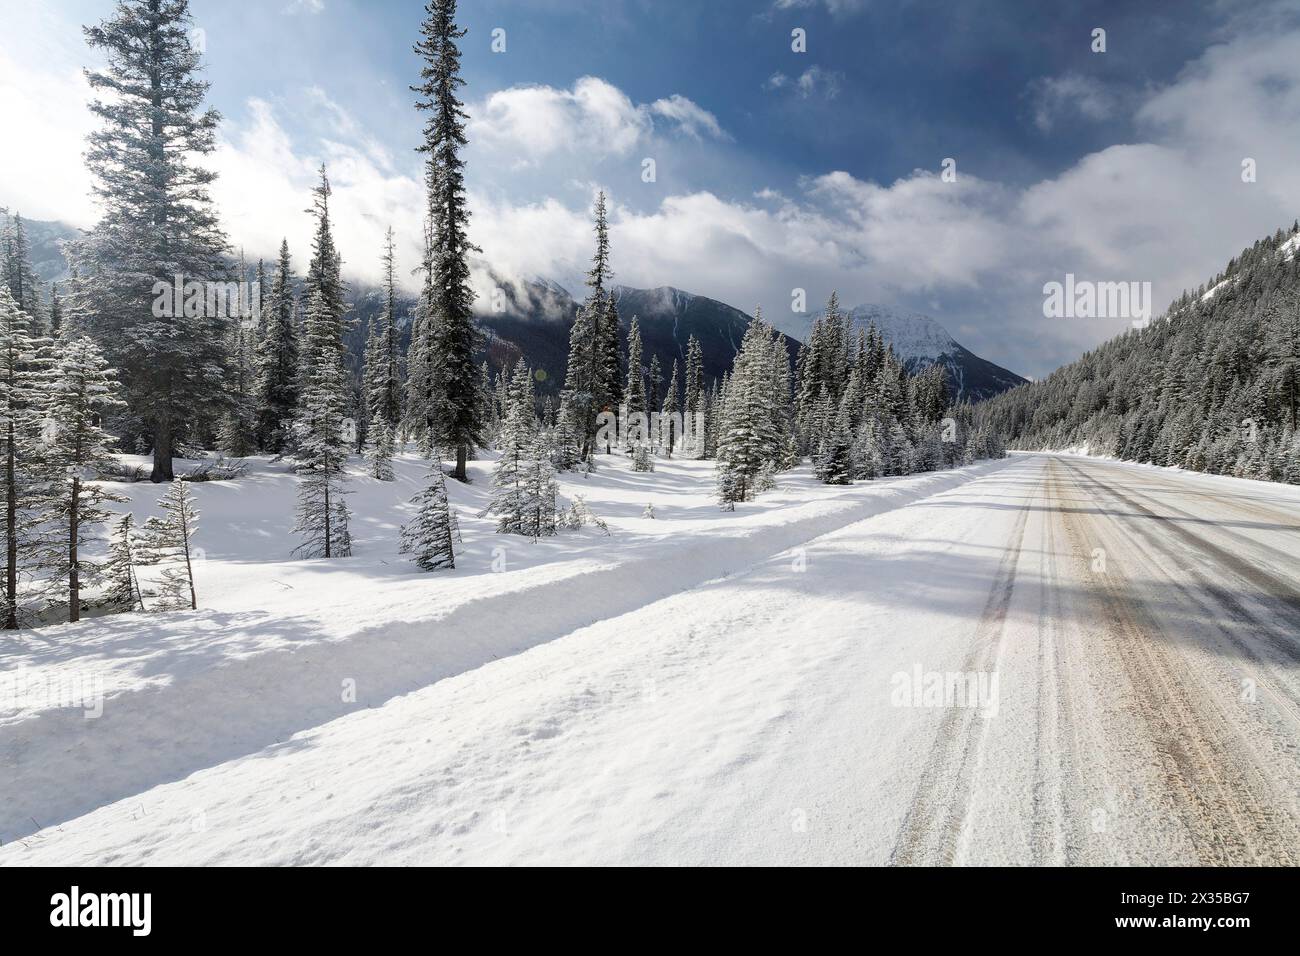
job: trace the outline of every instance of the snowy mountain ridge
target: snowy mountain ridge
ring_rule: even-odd
[[[910,371],[914,372],[933,364],[941,364],[948,370],[951,384],[958,397],[975,400],[990,397],[1027,381],[1022,377],[976,355],[957,342],[939,322],[925,314],[866,302],[843,311],[852,318],[855,329],[866,329],[873,324]],[[824,309],[809,315],[791,315],[776,322],[777,327],[794,338],[806,342],[817,319],[824,315]]]

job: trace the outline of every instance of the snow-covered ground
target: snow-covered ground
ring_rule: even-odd
[[[707,465],[680,461],[639,476],[619,463],[576,483],[613,532],[532,544],[508,541],[508,570],[492,573],[489,525],[467,519],[465,557],[455,574],[414,575],[377,551],[349,562],[295,564],[237,556],[244,544],[212,545],[204,571],[211,611],[89,623],[28,636],[26,667],[94,667],[112,676],[102,718],[27,705],[7,711],[0,726],[6,837],[0,863],[1295,863],[1300,850],[1300,643],[1300,489],[1063,456],[1019,455],[959,471],[830,490],[796,473],[771,497],[727,516],[707,502]],[[464,516],[478,505],[482,482],[452,489]],[[201,486],[210,515],[239,496]],[[358,703],[341,702],[340,686],[355,678]],[[662,518],[640,519],[647,497]]]
[[[350,484],[355,558],[329,561],[291,559],[295,480],[286,465],[257,459],[239,480],[192,484],[201,512],[196,579],[201,608],[197,613],[127,614],[21,633],[3,639],[4,675],[0,682],[0,843],[12,840],[193,772],[290,743],[294,735],[389,700],[749,566],[834,528],[964,481],[979,468],[832,488],[814,481],[805,468],[781,477],[779,488],[730,514],[719,510],[711,495],[711,463],[661,459],[654,474],[633,473],[624,459],[611,458],[591,477],[563,476],[562,497],[581,495],[610,528],[609,537],[592,528],[537,542],[493,533],[493,518],[479,518],[490,489],[490,461],[471,463],[472,484],[449,483],[464,538],[456,570],[423,575],[397,552],[399,528],[426,473],[423,462],[407,456],[397,462],[398,481],[384,484],[357,473]],[[138,522],[154,512],[160,487],[119,483]],[[67,706],[94,691],[103,693],[102,715],[87,719],[84,707]]]

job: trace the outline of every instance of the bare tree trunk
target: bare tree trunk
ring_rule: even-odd
[[[331,539],[332,535],[331,526],[331,506],[329,492],[328,469],[325,473],[323,504],[324,506],[324,558],[331,558]]]
[[[467,482],[467,446],[458,444],[456,452],[456,465],[453,474],[454,479],[463,482]]]
[[[189,537],[189,515],[182,511],[181,518],[181,523],[188,583],[191,597],[191,610],[197,610],[196,594],[192,567]]]
[[[18,629],[17,609],[17,573],[18,557],[16,465],[14,444],[15,436],[15,425],[10,421],[7,428],[6,469],[6,545],[7,561],[5,586],[6,614],[4,629],[13,630]]]
[[[72,480],[69,514],[69,606],[68,619],[70,623],[80,621],[80,587],[78,563],[79,507],[80,477],[74,476]]]

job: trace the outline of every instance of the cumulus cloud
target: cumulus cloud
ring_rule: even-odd
[[[1293,155],[1300,125],[1300,32],[1261,29],[1237,34],[1212,47],[1161,90],[1101,103],[1089,83],[1063,78],[1043,87],[1049,126],[1065,115],[1128,117],[1139,136],[1083,157],[1059,174],[1022,188],[961,171],[947,183],[936,170],[917,170],[890,183],[869,182],[829,163],[785,191],[774,186],[738,196],[664,172],[683,154],[724,164],[736,150],[715,116],[682,93],[638,103],[606,80],[584,76],[569,88],[518,85],[470,103],[472,236],[484,251],[474,279],[486,295],[486,262],[502,277],[551,277],[575,289],[591,253],[590,198],[598,184],[610,188],[616,279],[633,286],[674,285],[778,318],[797,286],[815,303],[837,288],[845,302],[880,301],[932,312],[974,350],[1021,372],[1040,375],[1122,329],[1124,323],[1054,322],[1042,317],[1042,285],[1072,272],[1083,279],[1152,281],[1157,307],[1206,279],[1243,246],[1295,216],[1300,174]],[[364,122],[339,107],[323,89],[248,101],[238,120],[227,122],[211,164],[221,174],[214,191],[231,238],[254,255],[270,255],[286,232],[300,267],[305,261],[311,219],[303,212],[320,161],[329,163],[338,233],[349,276],[374,280],[384,228],[395,225],[406,266],[417,260],[422,199],[417,158],[391,156]],[[0,50],[0,126],[24,131],[23,148],[0,151],[0,203],[19,206],[26,215],[89,225],[94,217],[80,155],[88,117],[84,81],[76,71],[18,65]],[[660,182],[653,191],[630,187],[641,155],[660,155]],[[770,86],[802,95],[801,77],[777,76]],[[1241,162],[1256,163],[1257,182],[1241,181]],[[816,73],[808,88],[824,89]]]
[[[674,94],[667,98],[656,100],[650,107],[650,112],[673,122],[685,133],[697,139],[708,137],[721,140],[729,138],[714,115],[689,99],[679,94]]]
[[[513,155],[517,166],[535,165],[558,153],[582,154],[591,158],[625,154],[649,140],[659,126],[663,132],[678,130],[695,139],[723,139],[727,137],[713,114],[679,93],[647,104],[635,104],[624,92],[603,79],[589,76],[580,78],[567,90],[544,85],[517,86],[493,93],[480,104],[470,106],[469,138],[490,150]]]

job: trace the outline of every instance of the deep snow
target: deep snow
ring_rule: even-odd
[[[0,842],[4,843],[215,764],[291,743],[295,734],[386,701],[746,567],[825,532],[964,480],[979,468],[832,488],[814,481],[805,467],[783,476],[777,489],[729,514],[719,510],[711,494],[712,463],[661,459],[654,473],[635,473],[622,457],[605,458],[592,476],[562,475],[563,500],[580,494],[611,529],[608,537],[591,528],[537,541],[493,533],[494,519],[478,517],[489,499],[491,461],[470,463],[472,484],[448,483],[464,537],[455,570],[424,574],[397,553],[398,531],[427,467],[412,455],[398,460],[396,483],[365,478],[358,461],[352,483],[354,558],[330,560],[291,560],[295,480],[285,464],[252,459],[248,473],[235,481],[192,484],[200,509],[197,612],[116,615],[2,637],[6,679],[0,685]],[[139,523],[156,509],[157,485],[119,483]],[[103,692],[102,715],[87,719],[84,707],[66,706],[77,690]],[[656,518],[642,517],[651,502]]]

